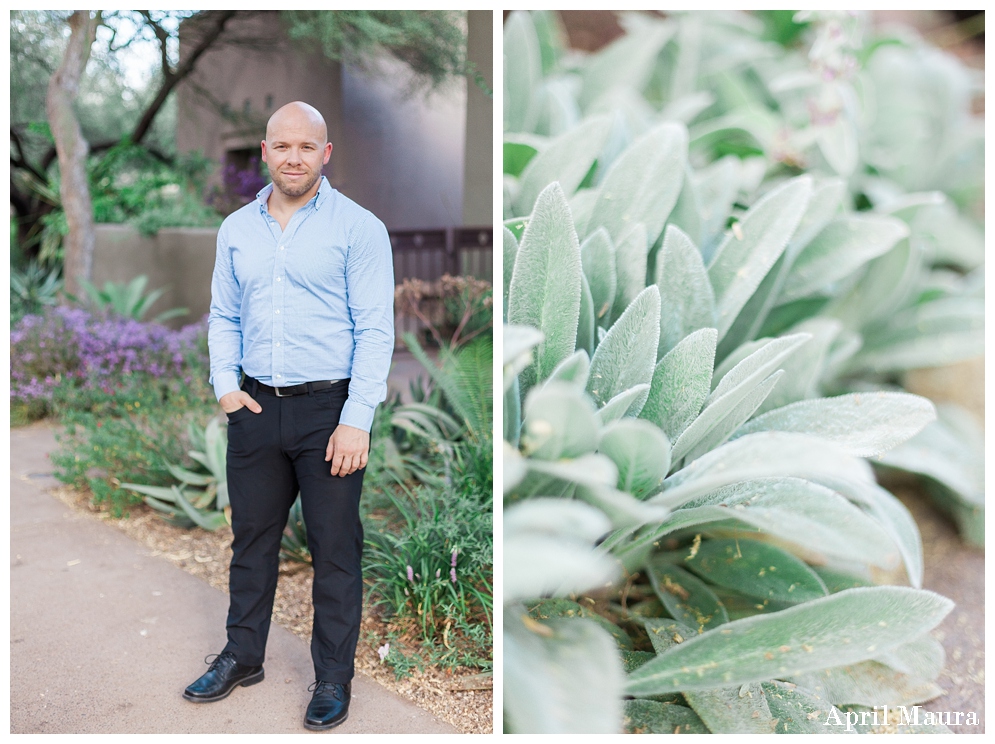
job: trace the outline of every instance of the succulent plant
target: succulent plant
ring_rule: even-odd
[[[212,531],[230,523],[230,508],[228,495],[226,465],[227,435],[217,418],[212,418],[205,428],[191,422],[188,427],[188,435],[193,449],[187,454],[202,466],[202,472],[195,472],[172,463],[167,463],[168,470],[180,484],[166,487],[131,483],[124,483],[120,486],[144,495],[146,503],[161,514],[165,520],[178,526],[189,527],[197,526]]]
[[[933,446],[934,404],[897,388],[887,374],[939,358],[939,364],[978,353],[981,333],[975,306],[956,293],[977,279],[938,281],[918,247],[917,226],[893,210],[855,210],[863,162],[831,148],[850,135],[820,126],[787,155],[773,151],[790,107],[769,112],[740,89],[761,98],[775,69],[789,68],[755,37],[750,18],[691,14],[674,19],[626,16],[628,34],[594,56],[573,57],[557,45],[554,16],[514,12],[505,23],[505,172],[504,493],[505,721],[514,732],[827,732],[826,720],[863,706],[908,705],[937,696],[944,649],[928,634],[953,607],[949,600],[922,589],[922,545],[908,509],[877,482],[868,457],[892,468],[917,470],[908,448]],[[972,492],[977,511],[977,480],[963,478],[965,458],[916,466],[950,493]],[[732,141],[750,157],[715,157],[719,143]],[[878,585],[901,565],[910,587]],[[751,136],[748,126],[773,125],[774,139]],[[928,304],[945,300],[961,303],[947,313]]]

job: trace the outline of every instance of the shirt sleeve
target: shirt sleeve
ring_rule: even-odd
[[[376,406],[386,398],[388,376],[394,344],[394,316],[393,303],[394,293],[393,260],[389,237],[386,228],[380,220],[370,215],[355,228],[351,237],[346,265],[346,286],[349,312],[354,325],[354,351],[349,394],[340,417],[340,423],[367,431],[371,429]]]
[[[235,275],[225,225],[218,232],[216,259],[212,280],[212,297],[209,318],[209,329],[208,338],[210,357],[211,382],[218,400],[225,394],[239,390],[242,340],[240,311],[241,303],[241,291]]]

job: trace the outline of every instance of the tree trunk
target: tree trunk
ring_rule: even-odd
[[[74,11],[68,20],[71,34],[62,62],[51,78],[47,90],[46,109],[50,127],[56,147],[60,172],[60,195],[68,226],[68,233],[64,246],[65,259],[64,274],[66,292],[80,296],[80,279],[90,279],[95,241],[92,205],[87,179],[86,162],[89,147],[83,135],[73,107],[78,93],[80,78],[84,72],[100,15],[92,19],[89,11]]]

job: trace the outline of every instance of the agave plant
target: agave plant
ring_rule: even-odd
[[[678,261],[676,241],[664,256],[664,226],[680,228],[698,249],[711,281],[731,282],[719,275],[731,254],[756,250],[751,276],[736,277],[730,302],[718,309],[716,362],[721,363],[746,342],[803,330],[815,336],[792,364],[808,366],[797,375],[791,370],[764,405],[767,411],[784,402],[788,383],[808,387],[807,395],[899,389],[904,371],[965,360],[983,353],[983,232],[976,220],[983,193],[983,121],[971,113],[971,94],[980,88],[980,77],[906,32],[873,38],[861,14],[808,13],[797,18],[810,24],[811,45],[787,50],[762,40],[760,20],[744,14],[686,13],[665,19],[630,13],[620,18],[629,33],[596,54],[585,57],[565,51],[555,13],[513,13],[506,22],[505,189],[506,228],[519,240],[539,192],[555,179],[560,182],[585,249],[584,271],[598,322],[580,329],[587,352],[644,284],[633,280],[646,265],[646,284],[656,281],[666,296],[665,260]],[[960,460],[934,487],[943,494],[940,504],[955,504],[967,536],[982,536],[983,500],[962,484],[977,480],[978,472],[962,470]],[[793,205],[799,221],[783,249],[758,206],[766,198],[769,212]],[[978,447],[961,428],[940,422],[931,426],[966,450]],[[633,204],[655,205],[652,218],[644,220],[645,242],[634,238]],[[613,266],[598,227],[604,227],[619,257],[636,252],[635,263]],[[505,240],[505,308],[517,242]],[[605,294],[617,285],[613,307],[604,308]],[[661,339],[661,355],[674,345],[677,336]],[[669,314],[670,298],[663,296],[662,313]],[[744,287],[750,303],[738,304]],[[720,248],[728,257],[714,264]],[[742,223],[749,210],[753,226]]]
[[[929,633],[953,607],[949,600],[922,589],[922,547],[917,527],[903,504],[878,484],[868,458],[884,458],[916,443],[937,415],[931,401],[883,385],[860,359],[868,317],[826,309],[876,273],[873,261],[910,251],[910,224],[891,213],[855,210],[846,177],[821,167],[796,176],[768,156],[703,162],[703,135],[688,125],[714,102],[694,89],[724,72],[723,59],[711,67],[700,49],[748,31],[734,26],[713,37],[698,15],[677,22],[630,16],[630,34],[595,56],[577,60],[557,52],[549,16],[512,13],[506,27],[505,332],[504,556],[506,723],[515,732],[690,732],[825,733],[827,721],[863,707],[914,704],[937,696],[944,650]],[[664,76],[683,94],[649,97],[647,89]],[[671,67],[694,53],[702,69],[678,74]],[[910,586],[879,585],[901,565]],[[888,467],[904,468],[912,458],[893,456]],[[734,49],[748,61],[752,47],[745,42]]]
[[[213,531],[231,522],[227,483],[226,464],[227,436],[218,419],[213,418],[204,428],[192,422],[188,425],[188,435],[193,449],[188,452],[189,456],[202,466],[202,471],[196,472],[172,463],[167,463],[167,469],[180,484],[166,487],[129,483],[123,483],[122,487],[144,495],[147,504],[161,513],[165,520],[178,526],[189,527],[196,526]]]
[[[166,288],[160,288],[145,294],[145,289],[149,278],[143,274],[126,283],[105,282],[103,289],[99,289],[91,283],[82,278],[80,282],[91,304],[98,309],[106,310],[123,317],[141,321],[155,302],[166,292]],[[159,323],[172,318],[185,315],[189,312],[187,308],[172,308],[156,315],[151,321]]]

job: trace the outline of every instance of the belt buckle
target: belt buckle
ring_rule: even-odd
[[[276,397],[280,398],[287,397],[292,397],[294,393],[281,394],[281,388],[277,387],[273,387]]]

